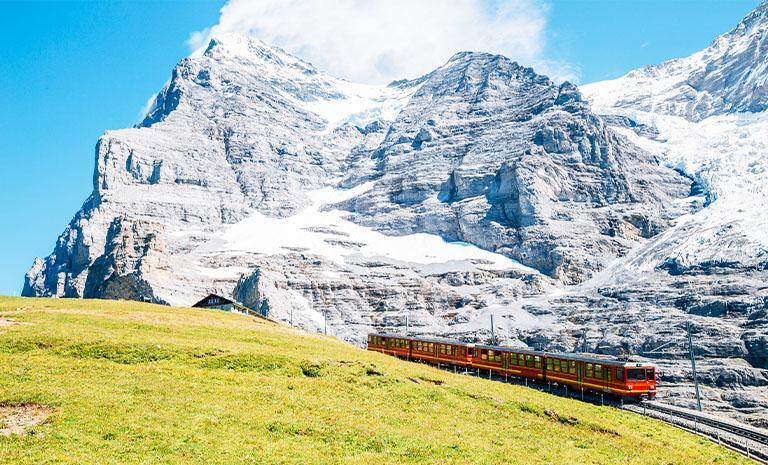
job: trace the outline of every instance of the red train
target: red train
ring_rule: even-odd
[[[466,343],[453,340],[413,337],[385,334],[369,334],[368,339],[368,349],[408,360],[417,360],[431,363],[482,370],[492,374],[517,377],[567,386],[577,391],[609,394],[626,399],[649,399],[656,395],[656,370],[654,364],[629,362],[571,354],[541,352],[507,347]]]

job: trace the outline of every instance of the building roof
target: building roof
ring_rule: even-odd
[[[225,297],[220,296],[216,294],[209,294],[208,296],[193,305],[193,307],[200,308],[204,308],[224,305],[236,303],[234,301]]]

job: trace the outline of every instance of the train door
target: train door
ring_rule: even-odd
[[[580,389],[584,389],[583,388],[584,370],[585,366],[583,362],[577,362],[577,382]]]

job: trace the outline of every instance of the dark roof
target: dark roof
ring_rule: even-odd
[[[582,354],[557,353],[537,351],[533,350],[503,346],[489,345],[461,342],[463,341],[440,338],[427,338],[384,333],[373,333],[369,336],[374,336],[416,340],[425,342],[444,343],[456,345],[473,346],[477,348],[504,351],[527,354],[540,355],[561,359],[581,361],[589,363],[597,363],[614,366],[627,366],[634,367],[651,366],[654,364],[647,362],[635,362],[620,360],[613,358],[603,358],[604,356],[597,354],[588,355]]]
[[[233,300],[214,294],[209,294],[208,296],[193,305],[193,307],[202,308],[212,307],[217,306],[225,305],[234,303]]]

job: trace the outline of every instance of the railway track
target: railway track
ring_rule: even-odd
[[[657,401],[648,401],[638,404],[623,404],[623,409],[654,418],[687,431],[707,437],[717,443],[764,464],[768,464],[768,432],[709,414],[666,404],[662,404]]]
[[[486,372],[470,370],[456,370],[455,367],[443,365],[438,368],[459,373],[512,384],[522,385],[563,397],[577,399],[594,404],[614,407],[653,418],[685,430],[708,438],[722,446],[744,455],[760,463],[768,465],[768,432],[713,415],[655,401],[645,401],[638,404],[623,403],[615,399],[592,393],[574,391],[560,386],[544,384],[529,380],[500,376]]]

